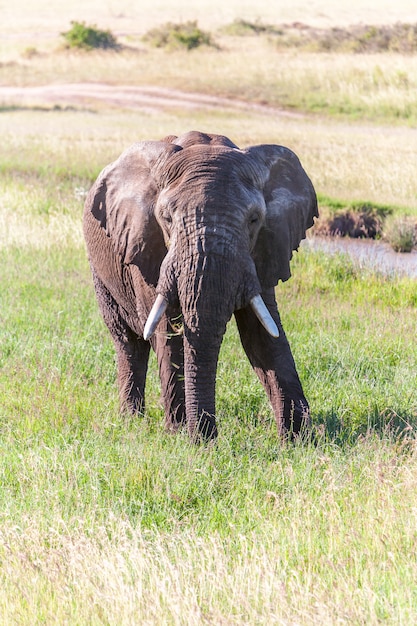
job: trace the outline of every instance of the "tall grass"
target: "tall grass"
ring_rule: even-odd
[[[168,109],[151,113],[140,111],[118,111],[113,109],[83,110],[20,110],[1,113],[0,118],[0,130],[3,140],[3,147],[0,153],[0,171],[19,177],[22,193],[26,192],[25,181],[29,174],[48,178],[50,182],[45,191],[55,185],[62,186],[66,179],[72,187],[71,196],[77,188],[86,190],[103,166],[115,159],[132,141],[161,138],[171,133],[180,134],[193,128],[208,132],[224,133],[242,147],[259,143],[275,143],[288,146],[298,154],[321,195],[351,202],[355,200],[369,201],[401,208],[405,212],[416,213],[417,182],[414,165],[417,148],[417,134],[413,129],[370,127],[362,124],[348,125],[318,119],[265,115],[259,112],[229,111],[202,109]],[[38,133],[32,132],[35,127],[39,129]]]
[[[389,203],[415,215],[416,181],[415,173],[416,135],[411,128],[339,123],[320,118],[266,116],[256,111],[195,110],[127,111],[84,103],[79,109],[3,109],[0,116],[0,462],[0,622],[6,624],[408,624],[416,623],[417,453],[415,435],[417,423],[416,378],[417,289],[415,281],[361,270],[342,256],[331,257],[304,247],[293,257],[293,278],[276,289],[279,307],[312,412],[314,438],[292,444],[278,440],[269,404],[240,346],[235,322],[230,321],[220,355],[217,382],[219,439],[216,445],[193,447],[185,433],[165,434],[155,358],[150,359],[145,416],[134,419],[118,414],[114,350],[96,305],[81,232],[81,217],[85,193],[99,170],[134,140],[153,139],[192,128],[228,134],[237,144],[281,143],[296,150],[322,197]],[[25,83],[47,80],[102,79],[105,75],[125,81],[127,74],[149,80],[157,65],[153,53],[148,75],[144,58],[123,56],[61,57],[65,73],[61,75],[55,54],[16,63],[14,78],[9,66],[0,67],[1,79]],[[312,88],[316,66],[318,88],[328,95],[343,73],[343,61],[322,57],[322,66],[287,55],[279,59],[293,72],[294,90],[301,92],[302,76]],[[215,68],[186,85],[221,92],[247,94],[258,85],[253,66],[249,65],[246,85],[228,84],[222,68]],[[209,57],[175,55],[167,66],[166,85],[190,79],[193,69]],[[369,59],[356,59],[353,104],[363,99],[371,65]],[[213,52],[210,61],[221,59],[231,76],[241,69],[237,56]],[[272,73],[258,68],[258,79],[272,99],[277,92]],[[21,13],[23,28],[41,12],[43,1]],[[392,84],[400,61],[393,56],[382,70]],[[120,4],[129,19],[137,9]],[[353,74],[346,64],[346,93]],[[293,11],[296,3],[282,4],[282,11]],[[406,70],[414,81],[413,59]],[[285,81],[286,70],[275,65]],[[89,14],[70,16],[89,20]]]
[[[105,519],[94,523],[80,515],[67,522],[56,514],[47,518],[22,516],[18,524],[4,524],[0,542],[2,556],[0,614],[5,622],[32,623],[204,624],[359,623],[413,623],[416,617],[415,566],[415,451],[395,450],[388,442],[370,437],[344,451],[323,444],[316,448],[282,448],[274,459],[256,458],[231,459],[226,449],[197,454],[181,445],[163,446],[171,465],[164,467],[159,456],[152,474],[153,489],[148,497],[159,500],[170,512],[175,528],[169,531],[143,528],[125,515],[109,511]],[[69,481],[79,483],[79,501],[102,493],[110,467],[113,483],[127,464],[132,472],[132,461],[97,466],[94,458],[78,460],[76,445],[65,451],[56,449],[51,455],[29,453],[25,465],[38,474],[55,471],[59,485],[63,469],[68,476],[63,485],[67,494]],[[167,478],[180,469],[201,494],[207,492],[211,510],[223,525],[202,533],[200,526],[206,512],[201,498],[197,502],[190,489],[183,491],[177,480],[167,487]],[[135,486],[129,485],[129,498],[146,498],[140,483],[141,470],[150,459],[148,454],[138,462]],[[55,481],[52,476],[46,494],[51,507],[57,510]],[[188,497],[188,505],[181,507],[180,500]],[[102,473],[102,483],[93,479]],[[191,509],[193,522],[188,520]]]
[[[267,399],[242,352],[234,322],[230,323],[221,351],[217,387],[220,436],[216,446],[193,448],[184,432],[175,437],[164,433],[155,358],[151,363],[147,386],[147,412],[143,418],[129,419],[118,415],[114,351],[96,306],[80,230],[82,195],[76,194],[84,169],[74,179],[80,152],[65,176],[59,164],[67,144],[57,142],[50,170],[36,167],[38,143],[32,143],[16,172],[10,166],[2,175],[2,215],[5,237],[1,240],[0,407],[0,620],[5,623],[180,624],[303,623],[413,623],[417,616],[415,591],[416,478],[416,364],[417,296],[415,281],[364,274],[345,260],[303,250],[294,257],[292,280],[276,290],[280,311],[312,409],[315,441],[290,444],[279,441]]]

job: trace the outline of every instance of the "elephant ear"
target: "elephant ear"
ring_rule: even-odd
[[[273,145],[261,145],[248,148],[245,152],[256,162],[257,184],[264,196],[266,207],[266,219],[260,231],[252,254],[256,265],[258,277],[264,289],[275,286],[279,280],[286,281],[290,276],[290,262],[294,250],[297,250],[302,239],[306,238],[306,231],[314,224],[314,217],[318,217],[318,211],[316,194],[312,184],[296,155],[289,148]]]
[[[135,143],[115,161],[103,170],[89,194],[86,201],[86,210],[90,210],[112,241],[116,253],[120,256],[122,263],[137,265],[148,283],[157,285],[160,265],[167,251],[162,232],[154,214],[155,205],[158,193],[158,170],[170,156],[182,148],[175,145],[156,141]]]

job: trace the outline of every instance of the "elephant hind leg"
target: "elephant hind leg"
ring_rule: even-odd
[[[132,414],[143,413],[145,408],[145,386],[150,348],[149,342],[138,336],[130,327],[122,315],[122,311],[120,307],[104,284],[93,270],[93,280],[98,302],[105,322],[110,332],[115,346],[117,357],[118,386],[119,390],[120,407],[122,411],[126,411]]]

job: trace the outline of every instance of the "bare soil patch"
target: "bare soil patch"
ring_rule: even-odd
[[[287,111],[279,108],[227,98],[198,93],[187,93],[182,91],[152,86],[116,86],[100,83],[73,83],[69,84],[48,85],[29,87],[0,86],[0,107],[26,107],[45,106],[49,107],[66,106],[85,107],[100,103],[118,108],[137,109],[149,112],[156,112],[162,109],[180,108],[185,109],[222,109],[252,111],[272,115],[278,115],[290,117],[304,117],[301,113]]]

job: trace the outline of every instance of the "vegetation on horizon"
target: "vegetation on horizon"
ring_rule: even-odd
[[[236,18],[232,23],[225,26],[221,29],[222,33],[235,36],[262,35],[267,36],[272,43],[279,48],[295,48],[299,50],[331,53],[385,53],[394,52],[404,54],[417,54],[417,23],[411,24],[398,22],[394,24],[384,25],[355,24],[348,27],[338,27],[322,28],[312,27],[305,23],[299,22],[275,25],[265,24],[260,21],[252,22]]]
[[[191,50],[203,46],[215,46],[212,37],[208,32],[201,30],[198,26],[197,21],[190,21],[183,23],[168,23],[152,29],[142,36],[142,40],[154,47],[159,48],[166,48],[171,51],[181,49]]]
[[[215,46],[211,34],[199,28],[195,21],[166,24],[153,29],[152,41],[159,47],[147,46],[145,55],[142,39],[127,38],[125,43],[118,44],[118,54],[110,55],[94,45],[92,50],[85,35],[90,29],[78,21],[73,43],[78,47],[45,52],[29,45],[18,55],[0,63],[0,79],[4,84],[29,85],[52,82],[91,82],[91,76],[97,82],[133,85],[154,85],[221,96],[278,107],[290,111],[330,117],[337,120],[366,122],[372,124],[416,126],[417,122],[417,55],[389,52],[381,47],[349,54],[339,46],[337,55],[332,46],[310,45],[314,38],[324,35],[303,25],[288,26],[288,33],[295,31],[300,37],[300,41],[278,47],[269,42],[281,40],[281,35],[273,35],[274,27],[257,22],[238,20],[235,26],[258,35],[253,37],[231,36],[217,31]],[[89,55],[73,54],[84,44],[90,46]],[[403,42],[414,40],[412,28]],[[336,43],[340,34],[338,30],[334,35]],[[333,31],[329,29],[326,36],[330,37]],[[374,27],[366,27],[370,33]]]

